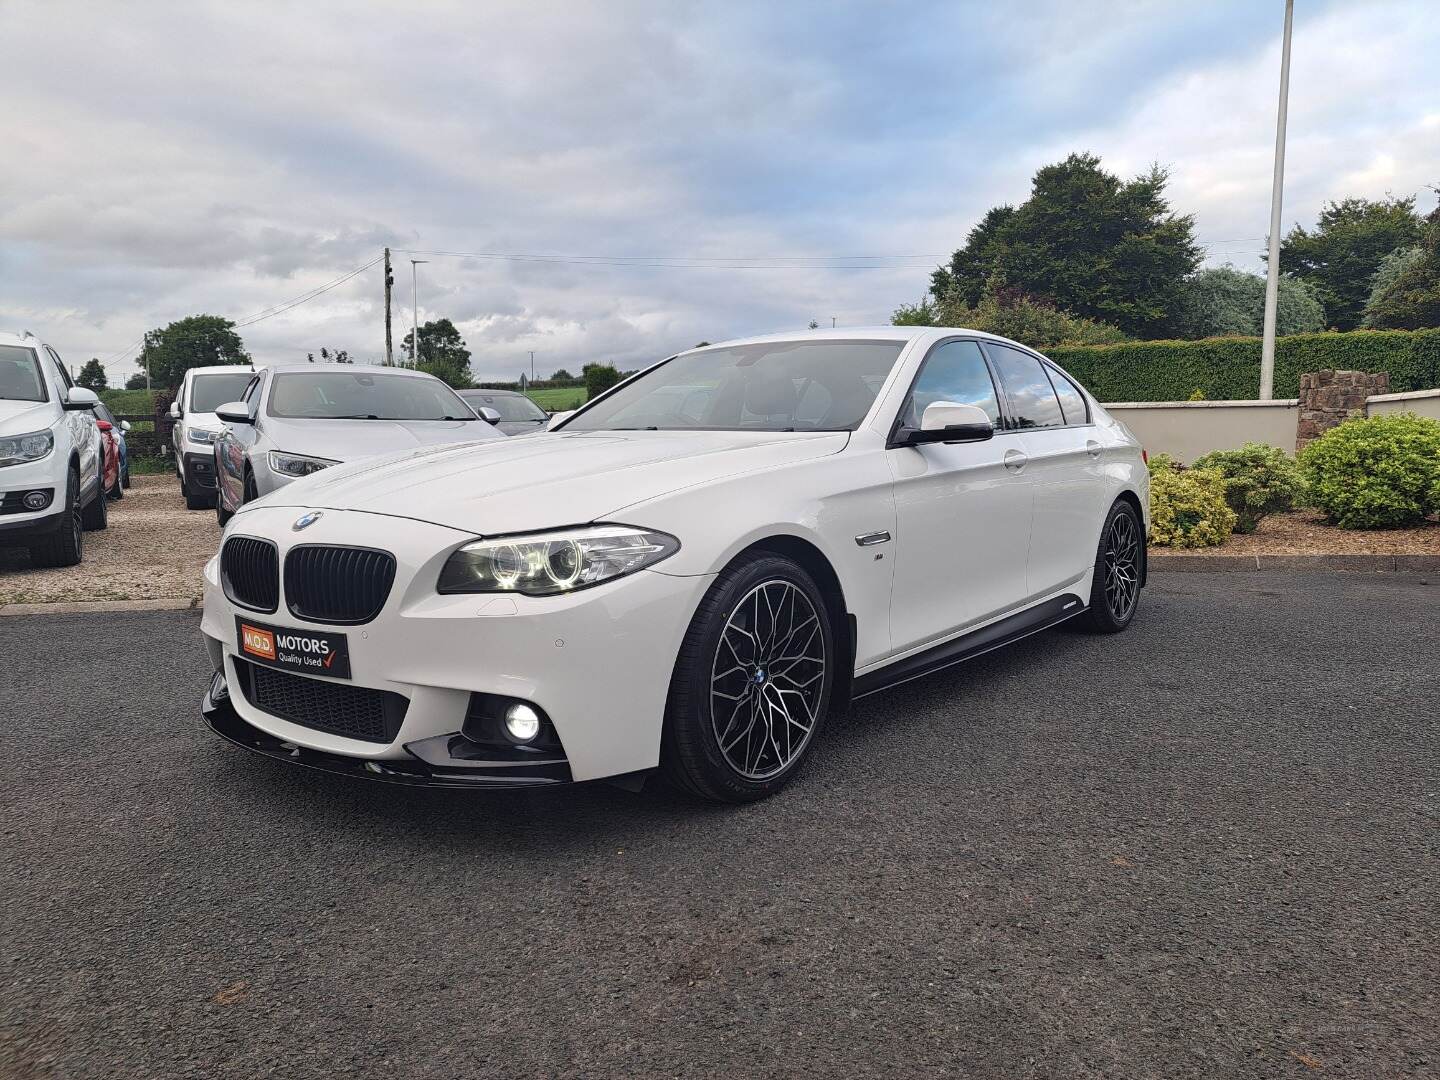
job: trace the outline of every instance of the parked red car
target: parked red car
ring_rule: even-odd
[[[109,421],[101,419],[96,421],[101,434],[101,487],[107,499],[117,499],[123,496],[120,475],[120,462],[121,456],[118,443],[113,426]]]

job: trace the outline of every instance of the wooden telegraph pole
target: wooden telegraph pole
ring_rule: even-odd
[[[384,250],[384,286],[385,308],[385,366],[393,366],[391,299],[393,283],[393,275],[391,271],[390,250],[387,246]]]

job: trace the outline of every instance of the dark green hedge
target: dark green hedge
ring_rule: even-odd
[[[1197,388],[1209,400],[1254,399],[1259,393],[1260,338],[1229,337],[1187,341],[1144,341],[1098,346],[1056,346],[1042,351],[1075,375],[1099,400],[1106,402],[1187,400]],[[1298,397],[1298,378],[1301,373],[1330,369],[1389,372],[1392,393],[1440,387],[1440,328],[1415,331],[1360,331],[1295,335],[1277,339],[1274,394],[1278,398]]]

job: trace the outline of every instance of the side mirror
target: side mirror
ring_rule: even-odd
[[[172,402],[169,409],[169,416],[173,419],[179,419],[181,416],[181,411],[178,402]]]
[[[906,445],[940,442],[955,443],[987,441],[993,437],[994,429],[987,414],[977,406],[941,401],[926,406],[918,429],[911,429],[906,432],[903,440]]]
[[[120,423],[120,427],[122,431],[127,433],[131,431],[132,427],[131,422],[123,420]]]
[[[549,419],[546,430],[552,429],[572,416],[576,410],[569,410],[554,413]]]
[[[217,417],[221,422],[240,424],[252,424],[253,420],[245,403],[240,401],[233,401],[221,405],[214,410]]]
[[[113,430],[112,424],[106,420],[101,419],[97,421],[97,426],[100,431],[105,432]]]
[[[492,407],[482,406],[476,411],[481,419],[493,425],[499,422],[502,418],[500,413]]]
[[[91,390],[77,386],[69,389],[63,407],[68,410],[81,410],[92,409],[99,404],[99,397]]]

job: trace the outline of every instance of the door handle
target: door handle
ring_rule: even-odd
[[[1098,458],[1101,454],[1103,448],[1096,440],[1087,440],[1086,445],[1087,453],[1093,458]]]
[[[1019,473],[1028,461],[1028,456],[1019,450],[1008,449],[1003,456],[1003,463],[1008,470]]]

